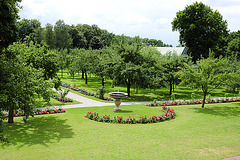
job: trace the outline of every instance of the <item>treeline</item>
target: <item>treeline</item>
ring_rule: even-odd
[[[35,43],[39,44],[44,41],[51,49],[59,49],[57,50],[63,49],[82,48],[87,49],[91,48],[92,49],[100,49],[115,43],[118,43],[122,36],[123,36],[129,41],[133,41],[134,38],[132,37],[122,35],[116,35],[98,27],[97,25],[90,25],[86,24],[70,25],[65,24],[63,20],[57,21],[54,26],[48,23],[45,27],[41,27],[41,23],[35,19],[30,20],[28,19],[23,19],[17,22],[18,34],[18,38],[22,41],[29,43],[32,41]],[[147,46],[154,46],[159,47],[172,46],[162,42],[161,40],[152,39],[144,38],[140,38],[141,43]]]
[[[61,74],[63,77],[63,70],[68,69],[70,75],[74,78],[75,74],[82,73],[82,78],[85,79],[85,84],[88,84],[88,74],[90,73],[95,75],[99,77],[99,82],[104,86],[105,79],[113,79],[112,86],[123,84],[126,86],[128,95],[129,97],[131,92],[130,90],[133,85],[137,88],[150,88],[155,89],[163,87],[170,86],[170,95],[174,89],[174,86],[180,82],[179,78],[176,73],[184,63],[191,63],[191,58],[186,58],[181,55],[177,55],[176,53],[169,52],[165,55],[163,55],[155,48],[150,46],[146,47],[145,45],[141,43],[141,39],[139,37],[135,37],[131,43],[128,42],[126,37],[122,37],[119,43],[111,46],[96,50],[92,49],[79,49],[77,48],[68,50],[66,49],[62,49],[59,51],[55,50]]]

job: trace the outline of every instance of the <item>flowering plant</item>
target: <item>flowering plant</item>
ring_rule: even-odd
[[[153,101],[155,102],[149,102],[149,103],[145,105],[148,106],[164,106],[181,105],[185,105],[200,104],[202,103],[202,99],[193,99],[189,100],[182,100],[166,101],[156,102],[156,100]],[[226,99],[226,96],[223,100],[223,98],[216,98],[218,99],[210,98],[206,99],[205,103],[220,103],[231,102],[235,102],[240,101],[240,97],[227,97]]]
[[[60,94],[61,98],[65,98],[65,97],[69,92],[70,90],[67,86],[66,88],[59,90],[58,93]]]
[[[65,97],[64,98],[60,97],[61,96],[57,94],[53,96],[55,97],[54,98],[59,101],[62,102],[73,102],[73,100],[69,98]]]
[[[63,113],[67,111],[65,110],[60,107],[46,107],[44,108],[38,108],[34,109],[34,113],[32,114],[37,115],[48,114],[59,113]],[[18,110],[17,114],[13,114],[14,117],[20,116],[24,116],[25,115],[22,110],[20,115],[19,113],[20,113]],[[4,116],[7,117],[8,117],[8,112],[3,112]]]
[[[100,99],[104,99],[104,95],[106,92],[106,88],[104,86],[100,86],[97,92],[97,96],[98,95]]]
[[[93,120],[100,122],[116,123],[127,124],[139,124],[154,123],[161,122],[167,120],[169,120],[175,118],[176,114],[174,110],[174,109],[167,107],[164,106],[163,108],[164,114],[156,116],[157,115],[151,116],[146,116],[146,115],[136,119],[135,117],[131,117],[131,116],[125,118],[121,116],[115,116],[112,118],[111,119],[110,115],[99,116],[99,114],[95,112],[91,112],[91,111],[87,113],[85,117],[90,119]]]

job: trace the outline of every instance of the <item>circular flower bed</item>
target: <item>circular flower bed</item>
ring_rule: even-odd
[[[146,116],[146,115],[142,117],[138,118],[132,117],[130,116],[125,118],[121,116],[116,116],[111,118],[111,116],[109,115],[101,116],[100,117],[98,113],[89,111],[85,117],[98,122],[116,123],[127,124],[140,124],[153,123],[162,122],[168,120],[173,119],[176,117],[176,113],[175,113],[174,109],[167,107],[164,106],[163,109],[164,114],[156,116],[157,115],[151,116]]]

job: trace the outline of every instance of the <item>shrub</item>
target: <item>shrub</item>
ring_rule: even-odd
[[[99,97],[99,98],[104,100],[104,95],[106,92],[106,88],[104,86],[100,86],[97,92],[97,94]]]
[[[71,86],[71,84],[64,82],[63,82],[60,84],[64,87],[70,88]]]

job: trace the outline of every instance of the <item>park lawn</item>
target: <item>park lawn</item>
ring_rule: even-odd
[[[169,94],[169,87],[165,88],[157,89],[156,90],[147,88],[143,89],[138,89],[138,93],[136,93],[136,90],[134,84],[131,88],[131,97],[126,98],[121,100],[124,102],[141,101],[153,101],[154,99],[159,100],[168,100],[171,98]],[[80,88],[85,88],[88,92],[92,92],[96,93],[96,92],[101,85],[101,81],[99,78],[92,75],[88,77],[88,83],[86,86],[85,81],[85,80],[81,78],[81,73],[80,75],[76,74],[74,79],[68,74],[64,74],[62,78],[60,74],[59,75],[61,81],[69,83],[73,85],[75,85],[74,84]],[[201,90],[193,89],[186,86],[177,86],[174,91],[173,94],[175,94],[175,98],[178,99],[191,99],[191,93],[195,93],[196,98],[203,98],[203,95]],[[127,92],[127,87],[123,85],[115,86],[113,89],[112,84],[112,80],[106,78],[105,82],[105,86],[107,90],[105,97],[109,97],[108,94],[110,92],[116,92],[118,91],[123,92]],[[226,92],[224,88],[225,87],[220,87],[216,89],[214,89],[211,93],[211,98],[224,97],[226,93],[228,93],[228,96],[240,96],[240,94],[238,93],[230,93]],[[93,98],[94,97],[88,96],[89,98]],[[97,100],[99,99],[94,99]]]
[[[73,102],[64,103],[57,100],[53,98],[50,98],[50,103],[48,103],[42,98],[36,98],[34,106],[34,108],[42,107],[53,106],[69,105],[74,104],[80,104],[82,103],[74,100],[73,101]]]
[[[158,123],[146,124],[119,124],[103,123],[90,120],[84,117],[88,111],[95,111],[103,115],[109,115],[129,116],[137,114],[141,116],[162,114],[161,107],[148,107],[141,105],[121,106],[123,112],[114,113],[112,110],[115,106],[66,109],[66,113],[36,116],[29,119],[29,124],[24,124],[21,118],[15,118],[15,124],[8,124],[4,123],[5,131],[5,136],[10,140],[10,144],[0,144],[0,151],[1,159],[164,159],[196,159],[200,160],[213,159],[220,159],[233,156],[240,155],[240,122],[240,102],[233,103],[211,104],[206,104],[206,108],[202,109],[201,105],[173,106],[177,114],[177,118],[167,121]]]

